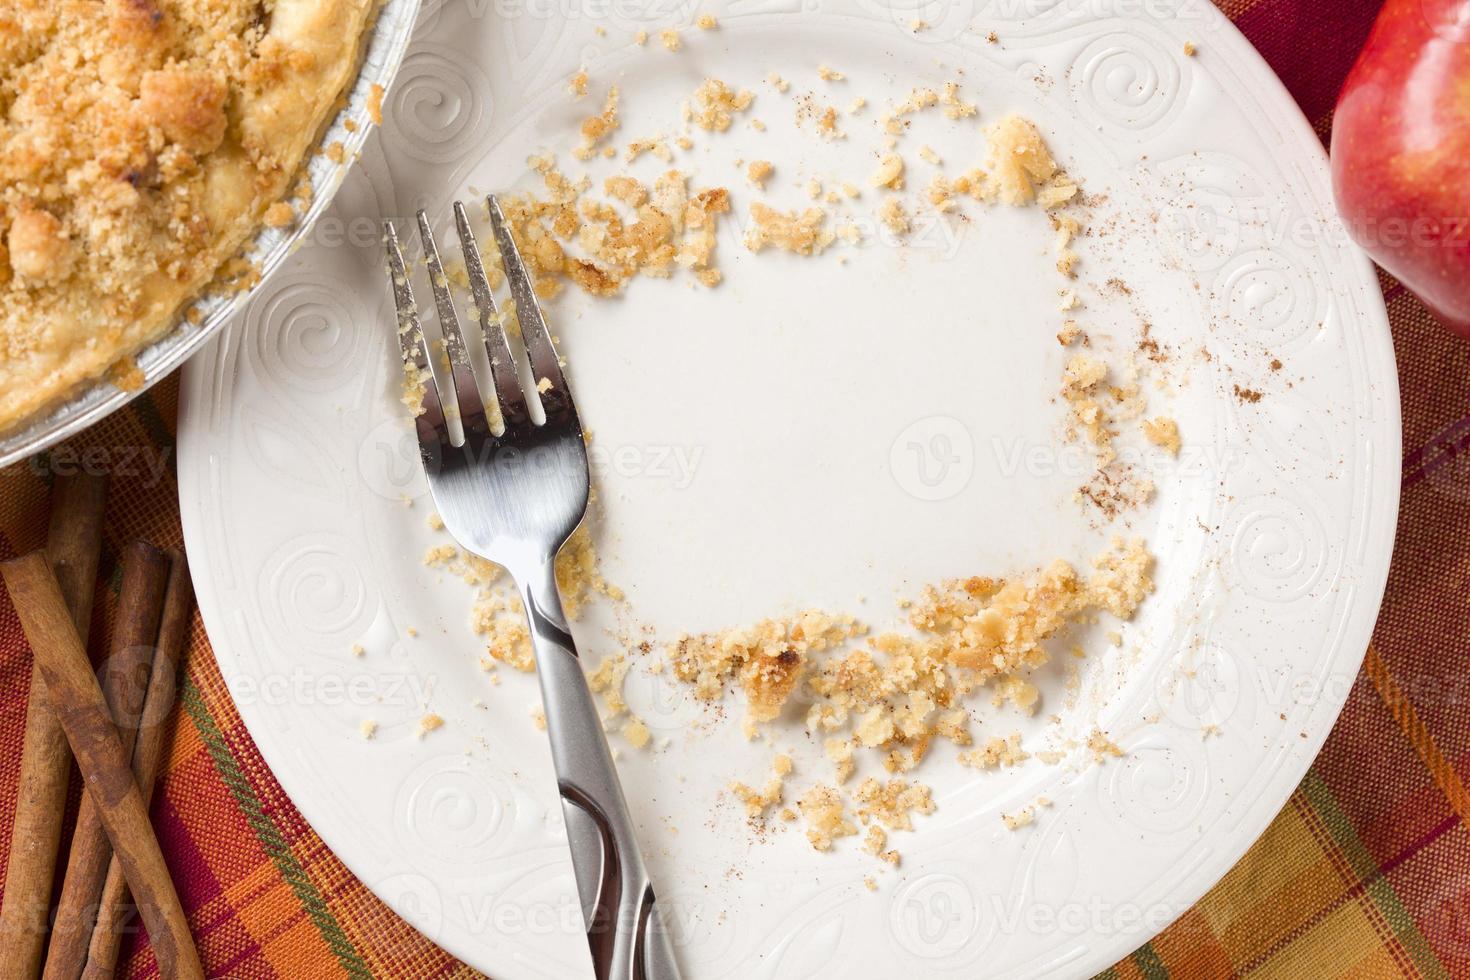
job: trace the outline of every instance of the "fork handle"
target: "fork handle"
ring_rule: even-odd
[[[536,658],[548,731],[587,936],[597,980],[678,980],[680,975],[641,854],[602,725],[565,620],[555,580],[553,563],[548,561],[537,576],[522,579],[521,590]]]

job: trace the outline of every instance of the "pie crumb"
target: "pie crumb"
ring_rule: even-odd
[[[875,188],[888,188],[896,190],[902,189],[903,185],[904,161],[898,154],[887,154],[880,161],[878,167],[870,177],[868,183]]]
[[[878,216],[880,220],[893,234],[901,236],[907,234],[911,228],[909,217],[903,206],[901,198],[896,195],[890,195],[879,205]]]
[[[1166,450],[1172,456],[1178,457],[1181,447],[1181,440],[1177,423],[1174,419],[1166,417],[1160,417],[1143,421],[1143,430],[1146,437],[1150,442]]]
[[[381,126],[383,121],[382,108],[385,91],[381,84],[372,83],[366,105],[370,120],[376,125]]]
[[[1012,814],[1002,813],[1001,819],[1008,830],[1015,831],[1033,823],[1035,818],[1035,810],[1034,806],[1029,805]]]
[[[744,89],[733,91],[720,79],[708,78],[694,93],[696,107],[693,111],[692,120],[704,130],[723,132],[728,130],[733,120],[733,114],[748,109],[754,97],[753,93]]]
[[[421,739],[430,732],[434,731],[440,728],[444,725],[444,720],[438,714],[430,712],[422,716],[419,721],[416,731],[416,737]]]
[[[641,749],[647,747],[651,739],[650,731],[642,720],[635,718],[630,718],[622,727],[622,735],[633,747]]]
[[[1059,168],[1034,124],[1018,115],[1011,114],[992,125],[986,133],[990,151],[988,161],[989,181],[1001,201],[1013,205],[1027,204],[1036,198],[1037,187],[1047,184],[1058,174]]]
[[[731,784],[730,789],[744,804],[748,817],[756,821],[764,820],[768,811],[782,803],[784,798],[784,778],[792,772],[792,764],[788,755],[777,755],[773,761],[773,774],[759,790],[738,781]],[[783,811],[782,818],[786,819]]]
[[[263,221],[266,226],[272,228],[280,228],[290,224],[295,219],[295,213],[291,205],[284,201],[278,201],[267,209],[263,217]]]
[[[146,381],[145,375],[133,357],[124,357],[115,362],[109,369],[107,377],[113,385],[123,391],[130,392],[141,391],[145,385]]]
[[[617,86],[611,86],[605,99],[602,111],[597,115],[584,118],[580,126],[581,142],[573,151],[573,156],[580,160],[591,159],[600,143],[620,125],[618,112],[619,92]]]
[[[811,787],[798,801],[798,808],[806,823],[808,840],[816,851],[828,851],[836,838],[856,835],[858,829],[845,818],[842,798],[834,787],[819,783]]]
[[[813,206],[800,213],[779,211],[759,202],[753,202],[750,207],[750,220],[744,240],[749,251],[758,252],[768,246],[801,255],[820,254],[834,239],[834,233],[824,228],[827,213],[820,207]]]
[[[1103,762],[1109,758],[1120,758],[1125,754],[1123,749],[1111,740],[1101,730],[1094,730],[1086,744],[1091,751],[1095,762]]]
[[[1019,732],[1013,732],[1005,737],[992,737],[980,748],[959,754],[959,761],[964,765],[982,769],[990,769],[1017,766],[1031,756],[1021,748],[1021,736]]]

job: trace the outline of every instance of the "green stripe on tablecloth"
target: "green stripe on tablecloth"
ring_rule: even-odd
[[[1449,973],[1434,953],[1395,891],[1357,834],[1353,826],[1314,767],[1307,774],[1300,786],[1301,791],[1331,835],[1356,876],[1421,974],[1431,980],[1449,980]]]
[[[1150,941],[1133,953],[1132,959],[1146,980],[1168,980],[1170,973]]]
[[[356,980],[373,980],[371,971],[328,907],[320,892],[308,876],[274,823],[265,812],[257,795],[232,753],[192,678],[185,674],[180,692],[181,700],[219,773],[263,848],[300,902],[344,970]]]

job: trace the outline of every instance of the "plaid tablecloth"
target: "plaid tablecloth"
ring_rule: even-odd
[[[1324,751],[1271,827],[1233,871],[1178,923],[1104,974],[1110,977],[1328,976],[1470,977],[1470,792],[1462,775],[1470,765],[1470,455],[1460,452],[1470,440],[1470,346],[1445,334],[1402,287],[1385,280],[1402,385],[1404,417],[1403,500],[1389,591],[1365,665]],[[422,977],[475,975],[402,922],[349,874],[301,818],[260,758],[227,693],[197,618],[181,687],[182,716],[152,812],[211,977]],[[99,426],[85,441],[100,451],[90,462],[113,470],[93,641],[106,642],[116,604],[116,556],[127,541],[141,536],[169,546],[182,544],[172,460],[177,384],[171,380]],[[1337,90],[1376,13],[1378,0],[1220,0],[1223,9],[1268,58],[1325,139]],[[5,860],[17,781],[31,659],[8,598],[0,594],[0,864]],[[45,533],[49,483],[44,467],[23,466],[0,472],[0,555],[7,557],[40,546]],[[157,974],[145,937],[135,936],[124,949],[125,976]],[[51,467],[75,464],[57,456]]]

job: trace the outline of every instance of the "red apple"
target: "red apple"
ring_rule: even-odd
[[[1470,337],[1470,0],[1387,0],[1339,97],[1331,136],[1331,166],[1336,203],[1352,237],[1379,263],[1419,297],[1449,327]]]

